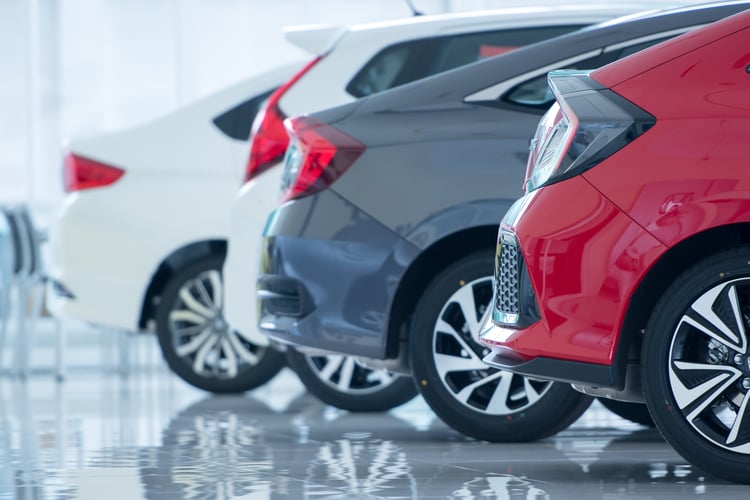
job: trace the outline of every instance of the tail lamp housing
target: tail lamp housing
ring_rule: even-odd
[[[87,158],[72,153],[68,153],[65,157],[63,163],[63,183],[65,192],[71,192],[107,186],[113,184],[123,176],[125,172],[123,169],[109,165]]]
[[[287,117],[279,107],[279,102],[283,95],[307,72],[323,58],[317,57],[305,65],[302,69],[270,95],[266,103],[256,116],[253,122],[250,139],[250,153],[243,182],[248,182],[273,166],[283,158],[289,143],[288,137],[283,122]]]
[[[337,129],[306,115],[284,121],[292,142],[286,153],[282,183],[282,202],[317,193],[329,187],[358,159],[365,150],[367,146]]]
[[[526,192],[581,174],[621,149],[651,128],[656,122],[655,117],[594,80],[585,71],[552,71],[549,76],[549,85],[558,100],[543,117],[531,142],[525,181]]]

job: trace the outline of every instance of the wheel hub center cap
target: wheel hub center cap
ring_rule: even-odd
[[[213,320],[213,329],[217,331],[224,331],[228,329],[228,325],[226,321],[221,318],[217,318]]]

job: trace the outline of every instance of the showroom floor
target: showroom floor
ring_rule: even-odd
[[[153,337],[129,336],[129,356],[117,356],[116,334],[110,333],[94,344],[73,336],[69,342],[67,379],[59,384],[49,372],[40,369],[25,382],[3,376],[0,382],[0,498],[39,499],[93,499],[258,498],[606,498],[611,499],[704,496],[710,498],[747,498],[747,487],[711,481],[692,469],[652,430],[622,420],[595,404],[573,427],[553,438],[530,444],[493,444],[467,439],[440,423],[420,398],[386,414],[352,414],[327,407],[308,396],[294,375],[286,369],[267,386],[245,396],[211,397],[182,383],[162,367]],[[44,361],[51,344],[42,337],[35,359]]]

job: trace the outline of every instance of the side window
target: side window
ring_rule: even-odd
[[[245,141],[249,138],[253,122],[256,115],[262,106],[275,89],[274,88],[241,103],[219,115],[213,119],[213,123],[222,133],[231,138]]]
[[[357,98],[368,96],[420,78],[424,71],[424,66],[427,55],[431,50],[432,41],[428,39],[396,44],[383,49],[367,62],[347,85],[346,90],[349,94]]]
[[[577,25],[539,28],[509,29],[429,38],[400,43],[385,48],[370,59],[347,85],[345,90],[351,95],[358,98],[370,95],[432,75],[474,62],[482,58],[501,54],[519,47],[573,31],[583,26]]]
[[[538,28],[510,29],[444,37],[434,56],[428,75],[432,75],[475,62],[480,59],[502,54],[518,47],[534,43],[571,32],[582,27],[580,24],[571,26],[558,26]]]
[[[620,50],[617,56],[617,60],[623,58],[633,54],[657,44],[663,42],[672,38],[678,35],[674,34],[673,35],[660,38],[643,42],[625,47]]]
[[[544,109],[548,108],[554,100],[554,96],[548,86],[546,72],[545,74],[532,78],[514,87],[500,98],[510,103],[523,106]],[[673,36],[668,36],[628,46],[607,52],[597,56],[560,69],[595,69],[664,41]]]
[[[511,89],[503,96],[499,99],[518,105],[542,109],[546,109],[551,105],[554,100],[554,96],[548,85],[547,76],[546,72],[517,85]],[[590,69],[597,68],[616,60],[616,54],[609,53],[605,53],[559,69]]]

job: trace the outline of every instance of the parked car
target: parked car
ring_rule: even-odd
[[[481,360],[488,353],[476,340],[480,318],[493,297],[492,275],[498,220],[520,194],[529,140],[540,117],[555,99],[547,90],[547,71],[562,67],[595,68],[683,32],[750,7],[750,2],[691,7],[631,17],[572,33],[346,105],[288,121],[292,145],[287,154],[283,182],[283,204],[270,216],[264,235],[258,293],[259,326],[274,339],[302,352],[329,351],[354,356],[364,365],[413,375],[424,398],[442,420],[465,434],[488,440],[525,440],[546,436],[569,425],[586,407],[590,400],[564,384],[554,384],[490,368]]]
[[[68,143],[63,168],[66,199],[50,225],[47,306],[55,316],[74,318],[116,329],[133,331],[151,328],[159,333],[163,354],[172,369],[187,382],[204,389],[217,392],[241,390],[264,383],[285,366],[284,356],[266,346],[265,338],[254,331],[240,333],[227,327],[222,314],[223,297],[219,272],[226,247],[231,201],[242,176],[242,166],[247,153],[247,140],[255,114],[274,89],[299,68],[293,64],[256,76],[142,126]],[[199,350],[195,344],[181,344],[162,333],[176,320],[184,326],[179,335],[209,337],[206,332],[219,331],[223,335],[212,349]],[[195,357],[188,367],[177,353],[193,350]]]
[[[569,32],[580,27],[632,11],[636,7],[547,6],[417,17],[355,27],[336,37],[333,47],[311,61],[307,67],[271,96],[254,124],[246,180],[234,203],[228,254],[224,269],[226,296],[226,319],[239,331],[257,331],[254,299],[260,237],[267,217],[278,205],[282,168],[272,168],[280,164],[290,141],[282,123],[286,117],[303,114],[346,103],[393,87],[470,63],[484,57],[504,53],[517,47]],[[288,360],[309,390],[329,404],[354,411],[381,410],[396,406],[412,398],[417,392],[411,379],[396,376],[383,369],[374,370],[364,367],[352,357],[322,353],[299,354],[292,350]]]
[[[288,81],[301,64],[256,77],[141,127],[69,143],[64,168],[66,190],[70,193],[51,227],[51,249],[49,301],[52,312],[120,330],[155,329],[164,358],[175,373],[194,386],[213,392],[242,392],[264,383],[285,365],[284,356],[268,348],[268,339],[253,326],[230,327],[223,310],[225,299],[221,271],[226,254],[230,206],[243,177],[242,166],[247,158],[247,141],[255,115],[262,106],[263,140],[276,141],[279,130],[286,141],[281,120],[273,121],[274,113],[305,111],[311,97],[323,107],[398,84],[432,71],[439,71],[548,36],[561,33],[607,16],[579,13],[573,27],[554,22],[543,34],[530,30],[509,33],[492,31],[501,25],[502,14],[475,13],[432,16],[348,28],[333,26],[306,27],[287,30],[287,40],[316,56],[315,71],[304,70]],[[276,206],[279,180],[271,189],[255,189],[242,199],[252,206]],[[261,171],[272,165],[274,146],[267,149],[258,139],[250,162]],[[531,9],[512,20],[544,15],[545,9]],[[263,220],[268,210],[256,211],[249,218]],[[391,379],[390,374],[367,374],[367,378]],[[287,91],[296,80],[301,84],[292,91]],[[272,92],[287,80],[279,93]]]
[[[481,341],[493,350],[485,359],[490,365],[536,378],[569,382],[585,393],[647,403],[658,429],[683,457],[706,472],[731,481],[750,482],[750,420],[746,412],[750,396],[750,355],[746,330],[750,327],[750,209],[745,132],[750,125],[750,56],[750,10],[594,71],[552,73],[548,81],[558,101],[540,121],[528,164],[525,195],[507,212],[500,227],[493,307],[483,323]]]

